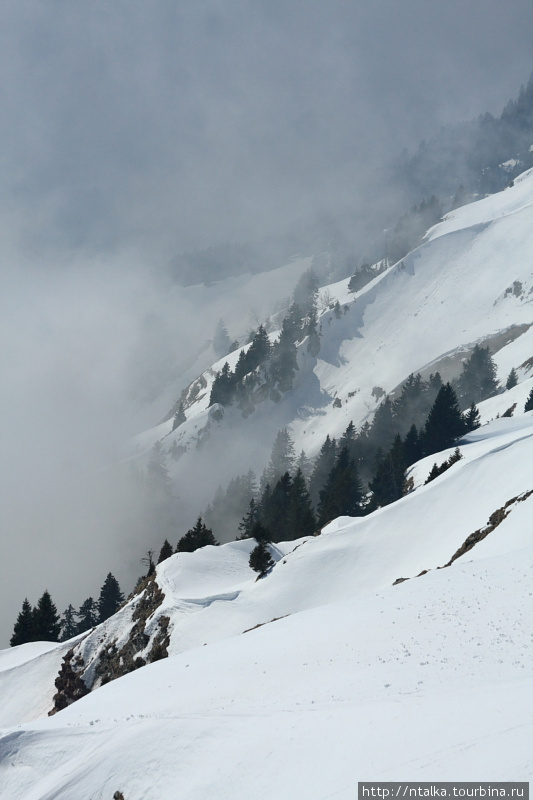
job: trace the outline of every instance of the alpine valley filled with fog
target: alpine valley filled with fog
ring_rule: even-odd
[[[358,781],[531,781],[533,565],[533,76],[493,114],[480,108],[475,119],[456,106],[428,121],[417,141],[399,112],[398,148],[385,134],[372,152],[370,135],[349,157],[343,149],[346,121],[331,96],[325,106],[341,127],[331,142],[305,107],[293,118],[295,88],[307,86],[303,73],[286,87],[287,141],[256,161],[261,135],[244,123],[245,151],[214,128],[218,76],[203,65],[198,85],[207,115],[200,126],[195,114],[194,81],[184,64],[200,55],[179,53],[181,141],[200,171],[182,168],[190,205],[171,207],[167,132],[152,140],[142,125],[111,168],[112,140],[89,144],[87,160],[70,164],[76,199],[58,177],[53,201],[46,170],[61,175],[45,114],[29,172],[7,170],[13,201],[6,225],[5,380],[0,681],[0,799],[16,800],[300,800],[356,797]],[[232,65],[232,126],[248,112],[276,140],[283,81],[271,81],[262,108],[238,62]],[[245,10],[243,21],[269,30],[255,61],[247,50],[243,64],[269,64],[265,43],[277,42],[286,61],[296,16]],[[175,111],[160,63],[148,46],[135,79],[172,126]],[[179,24],[214,42],[225,26],[214,7],[198,33],[200,12],[186,13]],[[56,64],[80,65],[72,85],[91,85],[99,60],[77,61],[70,44]],[[309,60],[344,65],[328,22],[329,46]],[[209,184],[210,135],[226,147]],[[112,76],[132,87],[117,65],[129,63],[121,37]],[[122,98],[116,115],[117,132],[134,115]],[[150,207],[150,184],[161,186],[161,218]],[[117,181],[97,170],[91,184],[89,160],[115,170]],[[229,190],[233,181],[251,194],[233,206]],[[104,52],[109,33],[99,26],[88,29]],[[111,87],[99,96],[106,121],[114,116],[103,104],[115,96]],[[278,191],[284,164],[291,177],[288,192]],[[65,116],[65,154],[75,137]],[[305,32],[316,45],[318,16]],[[314,174],[310,152],[325,153]],[[205,230],[196,224],[205,194]],[[59,87],[52,108],[63,108]]]

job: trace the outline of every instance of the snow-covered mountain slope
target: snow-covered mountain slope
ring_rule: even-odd
[[[157,568],[156,582],[162,593],[145,621],[144,654],[150,651],[162,618],[167,618],[168,657],[106,684],[54,716],[37,720],[43,709],[28,709],[24,683],[48,692],[52,664],[57,667],[66,647],[25,645],[8,652],[2,692],[20,701],[20,721],[33,720],[3,731],[0,741],[0,798],[109,798],[119,789],[126,800],[190,798],[350,798],[362,780],[518,780],[531,780],[530,742],[532,732],[533,690],[531,653],[533,493],[533,412],[488,422],[460,443],[464,458],[429,485],[421,485],[431,466],[428,459],[412,467],[417,489],[403,499],[362,519],[340,518],[326,527],[320,536],[271,547],[277,563],[269,575],[258,581],[247,565],[250,542],[243,541],[171,557]],[[128,639],[142,594],[75,646],[75,653],[83,656],[88,681],[95,679],[97,659]],[[471,533],[486,530],[487,536],[442,570]],[[9,657],[24,665],[25,673],[9,668]],[[439,463],[448,452],[431,457]],[[412,579],[392,585],[398,577]]]
[[[173,432],[171,420],[141,434],[132,445],[132,454],[145,454],[158,439],[169,452],[177,446],[181,454],[178,462],[169,464],[178,486],[196,486],[197,512],[211,499],[214,488],[205,478],[209,465],[223,453],[227,478],[250,467],[260,472],[265,465],[274,436],[281,427],[288,427],[298,453],[302,448],[311,456],[317,453],[326,435],[339,436],[351,420],[357,426],[373,415],[377,404],[375,386],[389,394],[412,372],[440,370],[445,380],[459,374],[462,360],[475,343],[491,344],[503,383],[511,367],[522,368],[522,376],[531,375],[533,348],[533,243],[533,170],[529,170],[505,191],[454,211],[429,232],[423,244],[354,295],[349,292],[347,279],[321,289],[321,348],[317,359],[308,355],[305,340],[298,349],[299,370],[293,390],[283,395],[278,403],[264,400],[246,420],[236,408],[226,408],[222,419],[208,407],[213,379],[226,360],[234,369],[240,350],[217,362],[193,384],[186,401],[186,421]],[[330,306],[338,299],[343,311],[339,319]],[[197,495],[205,485],[205,498]]]

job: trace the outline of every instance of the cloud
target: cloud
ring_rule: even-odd
[[[178,252],[223,241],[261,239],[326,209],[333,216],[366,201],[374,172],[385,158],[431,134],[441,125],[489,110],[497,114],[531,71],[532,22],[530,0],[504,5],[494,0],[464,0],[432,5],[425,0],[341,0],[286,3],[279,0],[203,2],[160,0],[107,2],[4,0],[0,14],[1,113],[0,117],[2,321],[2,596],[4,643],[25,594],[35,603],[47,584],[62,606],[96,592],[112,565],[124,580],[134,577],[145,540],[137,522],[141,511],[130,485],[109,469],[125,436],[157,421],[148,402],[151,384],[161,381],[165,369],[212,334],[213,320],[175,299],[160,272]]]

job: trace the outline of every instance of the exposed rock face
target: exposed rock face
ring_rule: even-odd
[[[90,692],[80,675],[84,665],[83,659],[79,656],[74,657],[74,649],[70,649],[65,656],[59,674],[55,681],[55,685],[58,691],[54,696],[54,707],[49,713],[50,716],[65,708]],[[75,668],[80,671],[75,671]]]
[[[169,627],[170,617],[161,615],[155,626],[150,624],[150,620],[163,602],[165,596],[157,583],[155,574],[146,578],[139,587],[136,595],[128,605],[134,610],[130,617],[125,620],[124,625],[132,624],[126,639],[119,642],[116,635],[107,639],[105,627],[96,628],[66,654],[55,684],[58,690],[54,698],[54,707],[48,714],[54,714],[76,701],[98,686],[102,685],[155,661],[167,657],[170,640]]]

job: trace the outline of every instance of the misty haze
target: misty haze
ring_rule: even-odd
[[[344,710],[316,718],[316,730],[361,747],[353,776],[342,746],[336,778],[297,780],[289,763],[301,757],[284,733],[279,779],[250,770],[264,797],[352,797],[358,780],[528,780],[523,734],[511,734],[511,711],[485,748],[473,723],[463,724],[478,773],[470,772],[448,725],[435,739],[436,750],[454,753],[451,766],[435,755],[435,778],[413,756],[431,715],[441,713],[440,681],[461,714],[460,693],[440,660],[423,712],[406,708],[406,742],[384,744],[385,758],[350,731],[345,710],[353,703],[360,714],[380,683],[399,695],[423,692],[425,676],[400,668],[409,651],[422,663],[442,636],[466,681],[502,685],[509,709],[523,708],[517,727],[532,723],[522,689],[522,658],[502,638],[516,622],[518,639],[527,633],[528,606],[516,610],[526,586],[515,552],[527,542],[533,487],[527,477],[533,381],[533,223],[533,17],[529,0],[507,4],[478,0],[429,5],[421,0],[286,2],[17,3],[6,0],[0,13],[2,212],[1,216],[0,649],[1,727],[31,723],[53,711],[50,731],[106,717],[106,696],[115,722],[129,718],[127,682],[145,699],[131,715],[163,717],[148,676],[184,687],[189,699],[174,713],[199,715],[198,742],[213,730],[209,709],[233,703],[245,716],[256,700],[240,687],[252,673],[268,704],[280,687],[268,682],[286,657],[288,678],[274,713],[338,702],[326,687],[337,680]],[[52,764],[21,742],[36,779],[5,769],[7,797],[67,797],[69,780],[80,797],[170,797],[171,776],[148,786],[121,754],[113,767],[103,744],[98,785],[73,767],[42,786]],[[253,741],[249,729],[220,732],[205,783],[183,773],[188,797],[232,796],[231,742]],[[488,579],[510,597],[499,618],[492,616],[481,557],[499,559]],[[456,618],[475,601],[474,583],[480,590],[469,639],[430,619]],[[19,633],[23,613],[42,619],[48,592],[53,603],[51,634]],[[487,691],[468,695],[469,716],[499,714]],[[192,666],[211,687],[206,695],[174,664]],[[475,531],[477,552],[468,575],[461,549]],[[318,748],[299,715],[295,737],[309,735],[309,765]],[[428,569],[435,588],[415,581],[389,588]],[[376,712],[376,729],[396,724],[388,710]],[[279,727],[256,723],[274,748]],[[475,636],[485,673],[470,667]],[[308,680],[291,647],[315,665]],[[67,734],[51,743],[50,753],[72,746]],[[351,693],[351,675],[360,676],[361,696]],[[252,796],[244,777],[234,797]],[[345,613],[352,640],[341,646]],[[502,668],[491,659],[501,644]],[[482,638],[488,619],[495,638]]]

